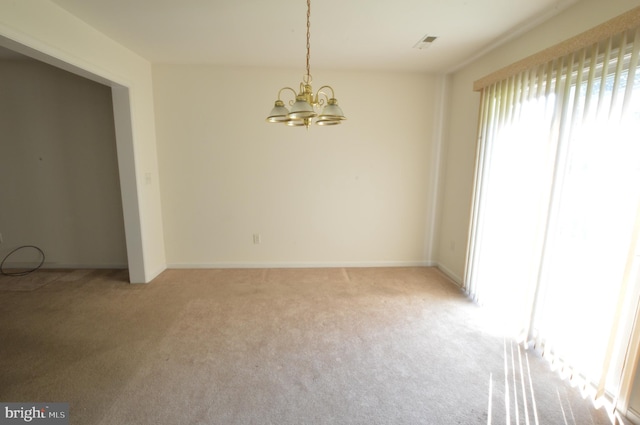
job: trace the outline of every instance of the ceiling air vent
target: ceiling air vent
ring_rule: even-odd
[[[426,35],[417,42],[414,46],[414,48],[421,49],[426,49],[439,37]]]

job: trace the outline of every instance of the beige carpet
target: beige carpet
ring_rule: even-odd
[[[32,291],[40,288],[48,284],[57,280],[66,281],[76,281],[84,278],[88,275],[94,272],[94,270],[82,269],[71,270],[61,269],[40,269],[23,276],[0,275],[0,291]],[[8,273],[12,272],[10,269]]]
[[[38,270],[37,272],[33,272],[23,276],[13,276],[0,274],[0,291],[32,291],[54,281],[59,278],[68,274],[68,271],[58,270]],[[7,273],[12,273],[12,270],[7,270]]]
[[[483,424],[610,424],[605,411],[596,409],[554,373],[544,361],[513,343],[483,330],[483,311],[465,298],[461,291],[436,269],[429,268],[167,270],[149,285],[128,285],[126,271],[75,271],[31,292],[0,292],[0,402],[48,401],[70,403],[71,424]]]

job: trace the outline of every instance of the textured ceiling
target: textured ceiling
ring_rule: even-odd
[[[316,0],[311,4],[311,66],[328,69],[380,69],[428,72],[448,72],[505,39],[542,22],[579,0]],[[305,67],[306,39],[306,2],[301,0],[51,0],[60,6],[120,43],[153,62],[164,63],[213,63],[235,65]],[[427,49],[421,50],[412,47],[426,35],[438,36],[437,40]]]

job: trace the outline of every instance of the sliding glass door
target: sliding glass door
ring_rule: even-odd
[[[499,323],[508,324],[504,331],[536,346],[571,377],[587,387],[593,385],[600,395],[606,387],[614,394],[619,383],[610,364],[626,350],[628,336],[618,330],[634,317],[621,317],[624,311],[634,312],[638,299],[630,299],[636,281],[631,277],[640,211],[640,30],[623,32],[602,42],[527,70],[483,89],[480,140],[471,238],[466,283],[469,293],[497,315]]]

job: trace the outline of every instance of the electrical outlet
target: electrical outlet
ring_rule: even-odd
[[[258,233],[254,233],[253,236],[253,243],[256,244],[260,244],[261,242],[261,235]]]

